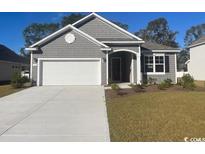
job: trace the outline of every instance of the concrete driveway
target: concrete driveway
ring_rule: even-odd
[[[106,108],[105,104],[104,91],[103,87],[99,86],[45,86],[41,87],[33,87],[11,95],[1,98],[0,99],[0,141],[109,141],[109,134],[107,116]]]

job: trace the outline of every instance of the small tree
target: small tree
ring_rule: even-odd
[[[14,73],[11,80],[11,85],[15,88],[21,88],[23,85],[24,84],[22,79],[21,74],[20,72],[14,72]]]

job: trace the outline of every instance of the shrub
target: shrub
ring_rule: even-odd
[[[164,90],[171,87],[172,85],[172,80],[170,79],[165,79],[165,80],[161,82],[158,86],[158,87],[160,90]]]
[[[16,72],[12,75],[11,84],[14,88],[21,88],[23,85],[24,84],[21,76],[20,72]]]
[[[116,83],[112,83],[111,85],[111,89],[116,91],[120,90],[120,88]]]
[[[133,85],[132,88],[135,92],[144,92],[144,87],[143,86],[138,84],[139,85]]]
[[[149,77],[147,82],[149,82],[147,83],[151,85],[156,84],[157,79],[155,78],[153,78]]]
[[[172,80],[170,79],[165,79],[164,81],[167,87],[168,88],[172,86]]]
[[[158,85],[158,89],[163,90],[167,89],[167,83],[164,81],[163,81]]]
[[[27,76],[23,76],[22,78],[22,82],[25,83],[30,81],[28,77]]]
[[[194,79],[190,74],[186,74],[182,76],[184,77],[181,78],[181,83],[179,84],[181,84],[183,88],[193,90],[195,87]]]

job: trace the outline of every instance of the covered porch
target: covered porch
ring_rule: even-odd
[[[140,50],[139,48],[138,52],[128,49],[115,49],[117,50],[113,50],[107,53],[107,76],[107,84],[114,83],[124,83],[141,84],[141,63],[140,54]]]

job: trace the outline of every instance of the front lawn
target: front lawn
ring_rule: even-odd
[[[25,88],[14,89],[11,85],[0,85],[0,97],[6,96],[7,95],[17,92]]]
[[[205,87],[205,81],[201,81],[197,80],[195,82],[196,86],[201,87]]]
[[[111,99],[107,98],[107,106],[109,125],[110,129],[111,141],[184,141],[184,137],[194,137],[205,138],[205,92],[201,92],[191,91],[188,92],[184,91],[163,91],[161,92],[155,92],[137,93],[130,95],[115,97]]]

